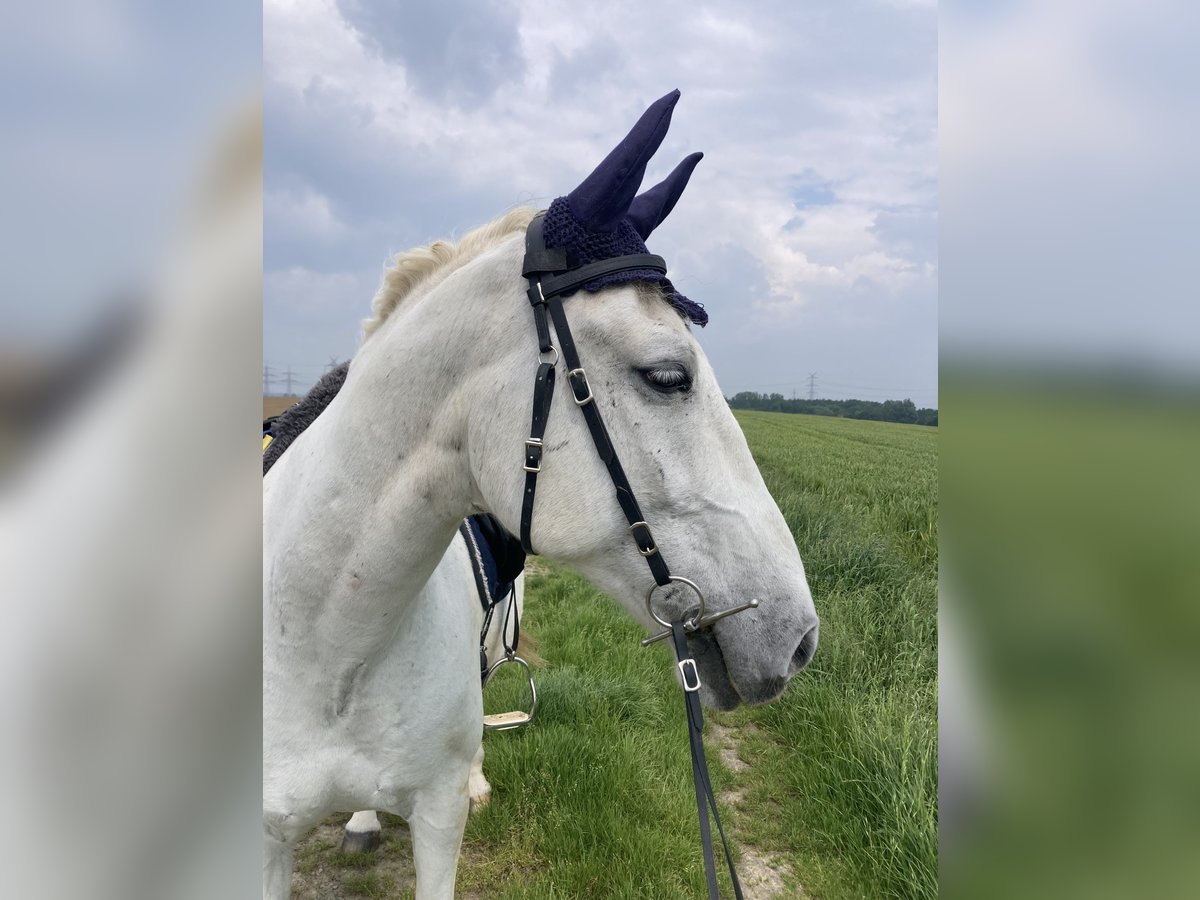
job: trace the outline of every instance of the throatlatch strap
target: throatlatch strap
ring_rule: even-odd
[[[688,731],[693,773],[709,900],[719,900],[719,892],[709,816],[710,811],[721,840],[736,900],[744,900],[741,886],[719,815],[715,795],[709,777],[703,743],[703,715],[698,690],[685,690],[684,695],[688,721]],[[672,639],[678,662],[691,659],[683,624],[678,622],[671,625]]]

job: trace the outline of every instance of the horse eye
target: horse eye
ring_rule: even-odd
[[[687,371],[680,367],[662,367],[664,368],[646,369],[640,370],[643,377],[650,386],[663,393],[680,392],[685,392],[691,389],[691,378]]]

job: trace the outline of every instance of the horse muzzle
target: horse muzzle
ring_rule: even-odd
[[[791,649],[771,653],[769,644],[734,632],[730,626],[700,630],[688,636],[689,647],[696,662],[702,683],[701,696],[706,706],[724,710],[732,709],[741,704],[758,705],[773,701],[781,695],[792,678],[810,663],[815,653],[819,638],[819,622],[815,617],[799,628],[800,638]]]

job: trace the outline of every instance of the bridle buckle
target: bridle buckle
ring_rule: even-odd
[[[527,461],[523,466],[524,471],[531,473],[540,473],[541,469],[541,461],[543,446],[543,440],[538,438],[530,438],[525,440],[526,456]],[[530,465],[528,460],[532,460],[534,465]]]
[[[701,683],[696,663],[693,658],[689,657],[678,662],[677,666],[680,672],[682,678],[684,691],[690,693],[696,692],[701,688]]]
[[[572,394],[576,405],[582,407],[594,401],[594,396],[585,371],[583,367],[579,367],[568,371],[567,375],[571,385]],[[581,398],[576,388],[576,376],[582,379],[582,385],[587,395]]]
[[[658,549],[654,540],[652,532],[648,524],[644,521],[638,521],[628,527],[629,532],[633,535],[636,544],[640,553],[645,557],[649,557],[658,553]],[[637,529],[644,529],[647,547],[643,548],[642,544],[638,539]]]

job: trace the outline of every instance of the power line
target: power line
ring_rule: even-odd
[[[874,397],[879,397],[884,399],[913,398],[931,398],[936,395],[934,391],[913,391],[861,389],[836,387],[829,389],[830,393],[851,394],[868,399]]]
[[[274,361],[266,361],[275,369],[291,368],[295,370],[318,370],[322,372],[327,372],[346,361],[335,355],[331,355],[328,361],[323,363],[309,363],[281,362],[277,359]]]
[[[872,386],[843,383],[825,380],[824,383],[837,387],[865,390],[896,392],[906,392],[931,393],[932,389]]]
[[[935,391],[931,388],[892,387],[884,386],[871,386],[843,383],[821,378],[820,380],[823,385],[868,390],[880,391],[896,393],[896,392],[931,393]],[[815,373],[811,373],[809,378],[799,378],[783,382],[760,384],[759,388],[786,386],[790,387],[800,385],[808,382]]]
[[[920,391],[880,390],[860,390],[837,387],[828,387],[826,382],[821,382],[820,393],[824,399],[902,399],[906,397],[911,399],[924,398],[932,398],[935,394],[934,390]],[[813,389],[811,399],[817,399],[817,391]],[[764,393],[768,392],[760,390],[756,392]],[[746,390],[755,391],[754,387]]]
[[[809,374],[808,380],[809,384],[808,397],[810,401],[815,399],[815,384],[817,376],[815,372]]]
[[[908,388],[854,385],[831,381],[817,377],[815,372],[807,378],[800,380],[763,385],[761,384],[749,390],[762,390],[766,388],[785,386],[792,387],[803,384],[812,389],[814,377],[822,388],[832,388],[840,390],[860,390],[875,393],[882,393],[894,396],[899,394],[930,395],[937,393],[935,388]]]
[[[935,391],[915,391],[863,390],[824,387],[818,392],[815,385],[809,387],[808,400],[824,399],[841,401],[858,399],[873,402],[882,402],[886,400],[910,399],[919,407],[937,406]],[[766,397],[767,391],[757,391]],[[792,399],[796,399],[794,389]]]
[[[294,369],[305,370],[310,369],[325,370],[329,368],[329,363],[288,363],[284,364],[277,361],[271,364],[277,368],[283,367],[285,365],[292,367]]]

